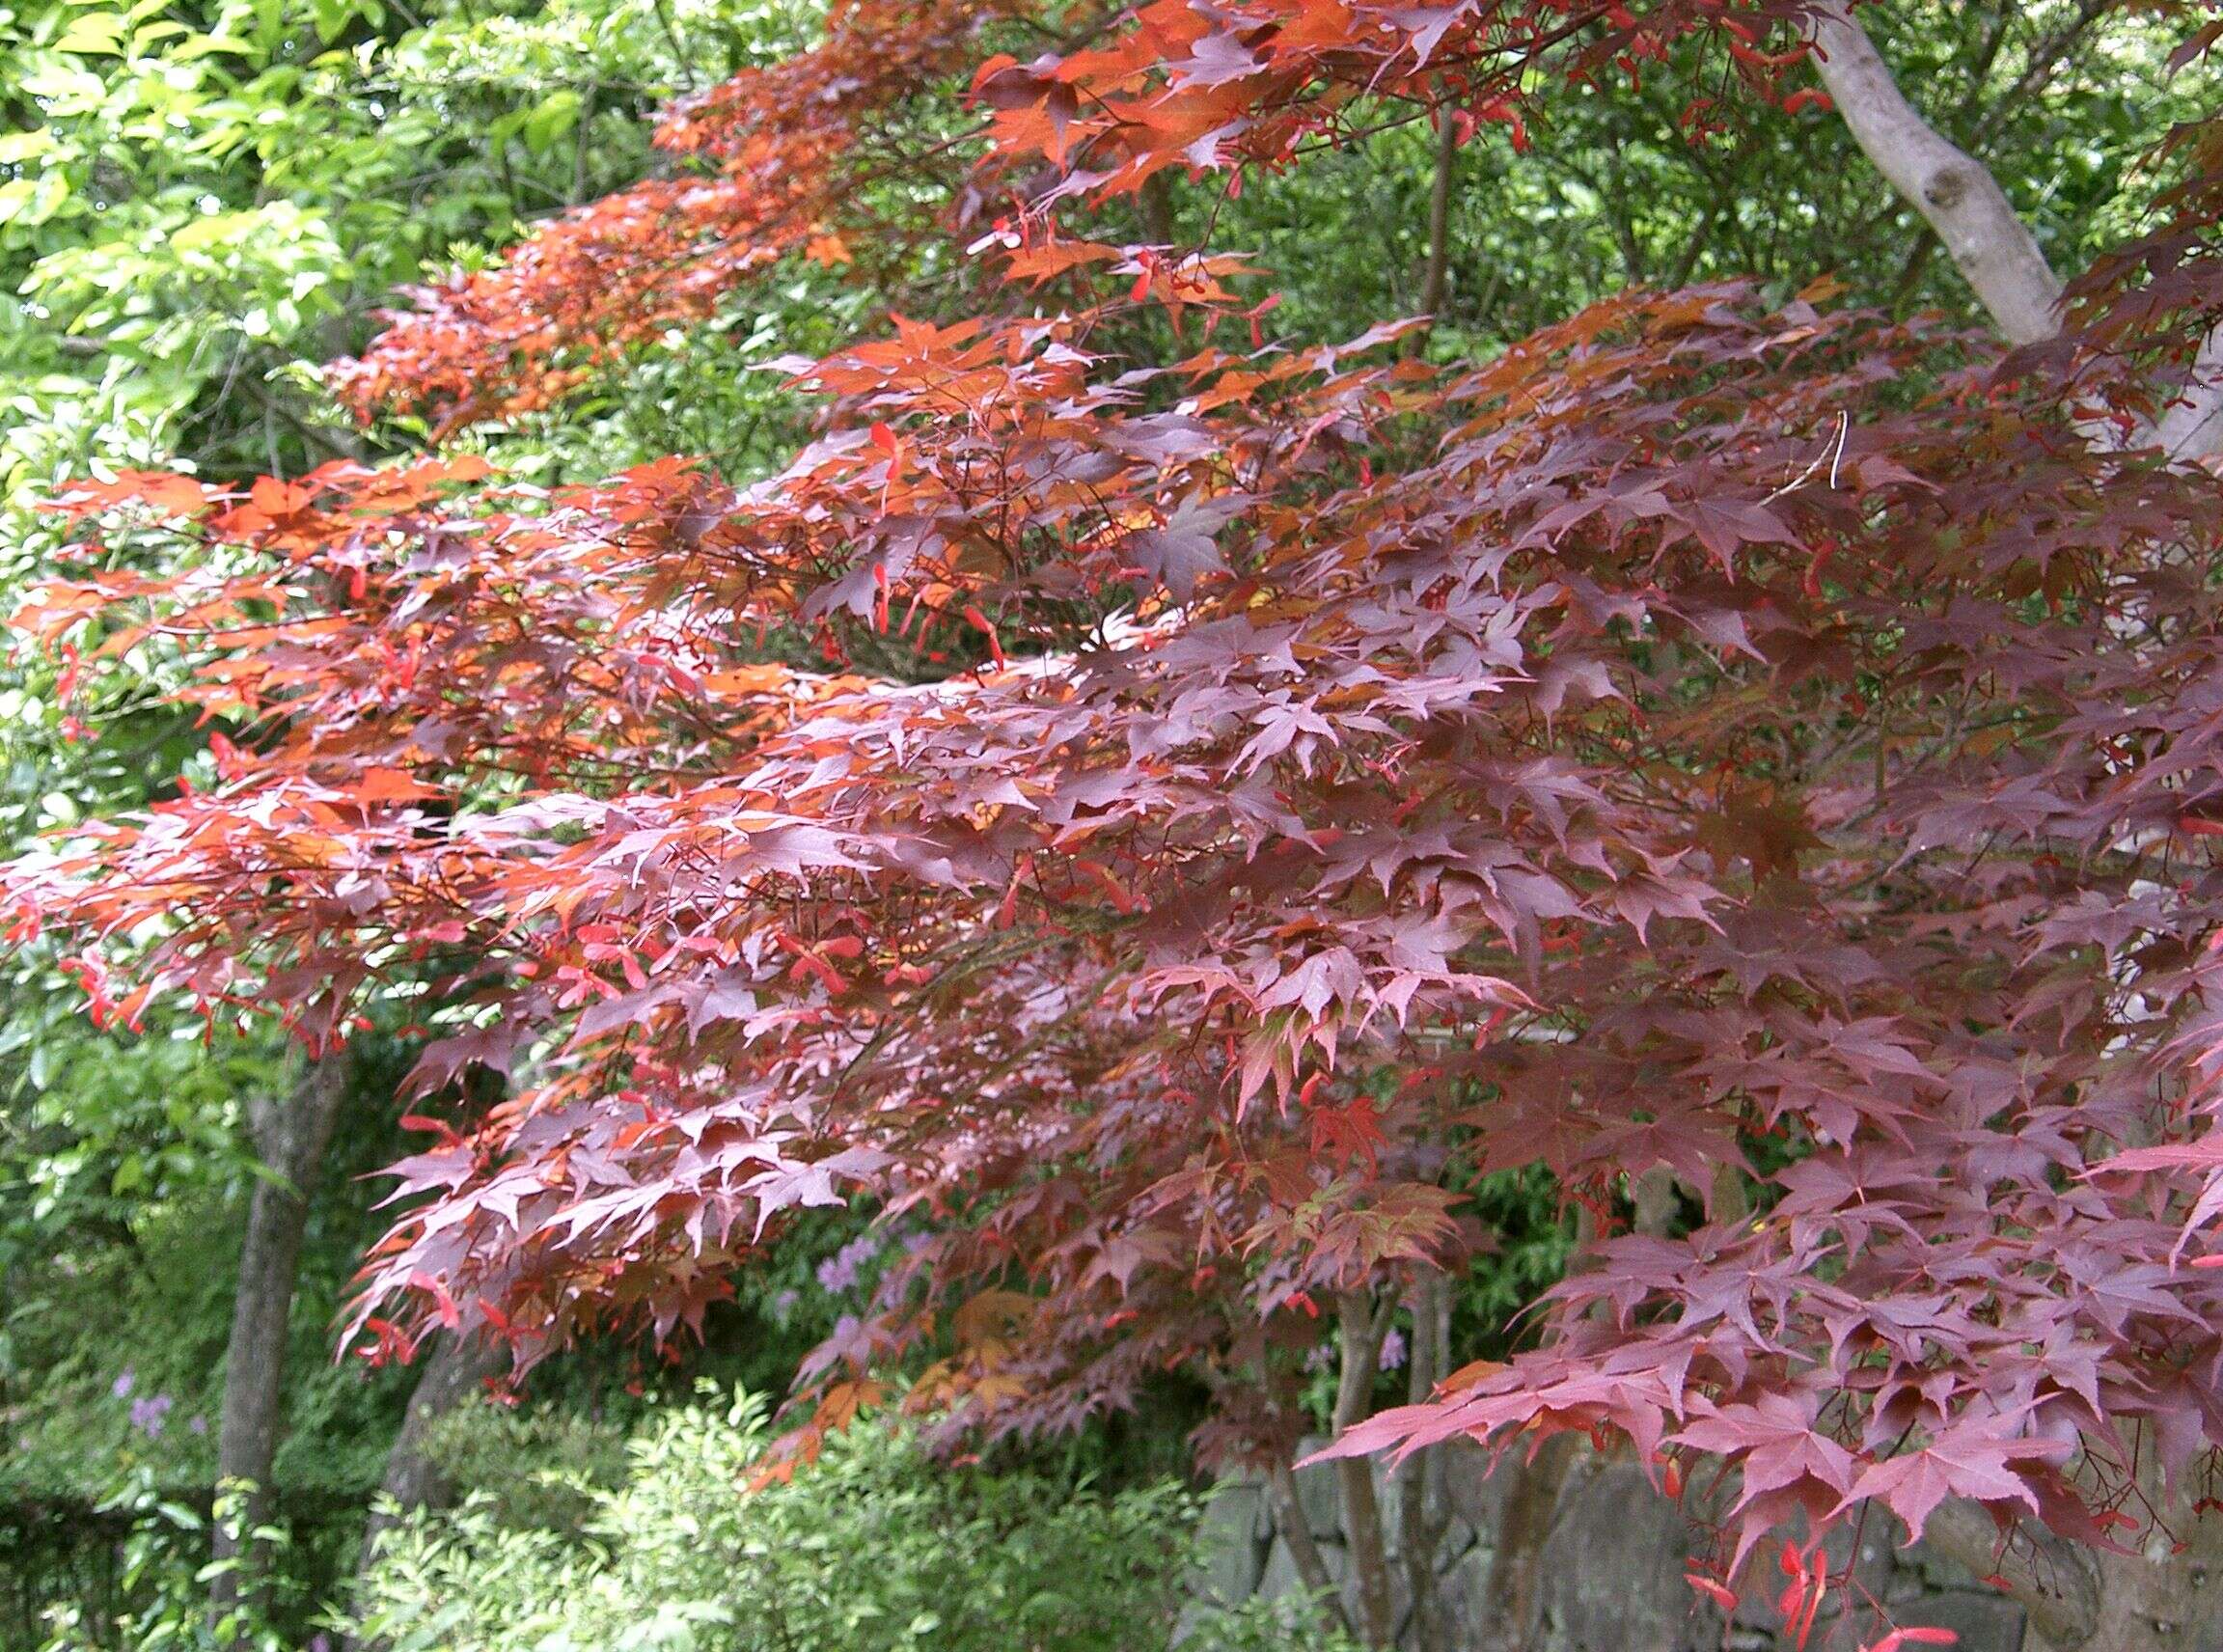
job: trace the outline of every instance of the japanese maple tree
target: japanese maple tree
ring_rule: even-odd
[[[777,476],[741,487],[678,458],[548,500],[452,459],[232,485],[133,475],[63,501],[123,550],[148,533],[172,550],[47,587],[21,622],[84,660],[178,647],[222,740],[223,786],[85,831],[8,874],[22,916],[85,935],[79,970],[103,1017],[181,991],[216,1016],[269,1009],[328,1049],[379,994],[433,1005],[419,1088],[437,1097],[474,1066],[508,1075],[509,1094],[397,1170],[406,1204],[365,1270],[358,1329],[392,1352],[435,1325],[491,1328],[524,1362],[602,1326],[692,1324],[791,1211],[856,1198],[928,1219],[929,1238],[813,1359],[805,1444],[911,1369],[916,1399],[989,1432],[1068,1427],[1174,1366],[1206,1371],[1222,1405],[1209,1446],[1287,1466],[1298,1363],[1331,1322],[1370,1362],[1390,1307],[1489,1243],[1463,1201],[1478,1174],[1543,1165],[1585,1214],[1585,1254],[1544,1305],[1540,1345],[1370,1419],[1347,1393],[1339,1452],[1617,1433],[1668,1483],[1718,1483],[1727,1579],[1761,1538],[1886,1509],[1913,1532],[1967,1524],[2051,1646],[2129,1645],[2217,1540],[2197,1519],[2223,1435],[2223,1279],[2205,1264],[2223,1152],[2210,1144],[2223,798],[2223,503],[2210,471],[2223,126],[2176,133],[2151,222],[2069,291],[1993,221],[1980,168],[1922,195],[1942,240],[2023,344],[1852,305],[1825,280],[1786,299],[1737,283],[1619,295],[1483,362],[1430,365],[1397,317],[1351,342],[1276,344],[1256,272],[1231,251],[1094,239],[1109,206],[1176,171],[1228,189],[1386,119],[1514,131],[1570,82],[1612,90],[1694,53],[1762,119],[1834,92],[1873,153],[1911,116],[1842,6],[1798,0],[1477,0],[1419,9],[1308,0],[1035,12],[991,0],[838,6],[818,47],[679,105],[661,139],[704,165],[556,219],[503,264],[426,293],[339,383],[363,408],[404,403],[455,426],[537,405],[780,259],[868,236],[868,180],[915,164],[911,105],[942,79],[969,86],[949,227],[976,261],[972,306],[787,368],[823,403],[823,435]],[[2075,1584],[2064,1538],[2161,1582]],[[2170,12],[2195,63],[2222,26],[2189,4]],[[1800,1569],[1795,1620],[1831,1583]]]

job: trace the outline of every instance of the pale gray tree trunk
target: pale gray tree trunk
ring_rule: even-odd
[[[1951,1501],[1933,1514],[1924,1534],[1931,1547],[2000,1584],[2027,1612],[2023,1652],[2223,1652],[2223,1520],[2195,1513],[2189,1490],[2164,1488],[2151,1471],[2140,1474],[2141,1490],[2163,1520],[2130,1538],[2127,1553],[2110,1553],[2069,1542],[2024,1521],[2007,1534],[1980,1504]]]
[[[1817,68],[1831,98],[1863,151],[1904,199],[1924,216],[1999,329],[2015,344],[2039,342],[2058,332],[2061,286],[2030,233],[1989,170],[1933,127],[1907,101],[1869,37],[1840,0],[1819,7],[1811,26]]]
[[[266,1561],[251,1532],[267,1518],[270,1478],[282,1422],[286,1353],[309,1205],[344,1097],[348,1065],[344,1054],[329,1053],[311,1061],[288,1098],[261,1098],[250,1107],[251,1143],[267,1175],[258,1177],[251,1195],[227,1356],[217,1451],[218,1485],[245,1484],[249,1492],[237,1522],[216,1522],[214,1547],[216,1560],[232,1562],[211,1579],[211,1613],[220,1624],[255,1590],[255,1575]]]
[[[1866,31],[1843,0],[1819,0],[1810,26],[1818,72],[1859,148],[1901,196],[1924,217],[2004,338],[2018,345],[2045,341],[2060,332],[2062,284],[1989,168],[1935,128],[1907,100]],[[2183,393],[2149,434],[2173,458],[2193,460],[2223,451],[2223,328],[2206,338]]]
[[[2223,452],[2223,326],[2208,334],[2192,367],[2191,378],[2182,395],[2164,414],[2156,426],[2156,437],[2163,450],[2174,458],[2201,459]]]

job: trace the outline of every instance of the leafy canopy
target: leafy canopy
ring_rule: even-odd
[[[26,623],[91,663],[179,649],[187,702],[225,722],[215,787],[86,827],[9,873],[24,917],[135,943],[126,976],[82,964],[97,1011],[128,1021],[168,992],[221,1019],[262,1008],[328,1047],[382,994],[421,1006],[426,1095],[491,1067],[511,1088],[396,1170],[406,1206],[365,1268],[357,1328],[396,1351],[435,1324],[492,1328],[525,1360],[611,1323],[690,1326],[793,1212],[863,1197],[931,1232],[813,1356],[808,1444],[873,1400],[905,1354],[930,1355],[911,1397],[992,1432],[1071,1427],[1177,1365],[1213,1374],[1221,1457],[1287,1449],[1294,1378],[1328,1300],[1461,1263],[1488,1242],[1464,1204],[1477,1175],[1542,1166],[1601,1219],[1587,1257],[1546,1300],[1543,1343],[1351,1432],[1346,1448],[1613,1428],[1660,1464],[1705,1455],[1738,1468],[1737,1540],[1880,1501],[1916,1529],[1948,1496],[2090,1538],[2141,1516],[2134,1464],[2188,1474],[2222,1439],[2218,1279],[2185,1250],[2207,1218],[2218,826],[2216,488],[2140,435],[2223,306],[2215,255],[2219,128],[2187,126],[2154,164],[2175,189],[2085,280],[2061,341],[2009,356],[1959,327],[1729,281],[1608,295],[1479,363],[1432,364],[1393,317],[1344,343],[1269,342],[1272,302],[1234,252],[1105,237],[1180,175],[1226,194],[1397,122],[1531,144],[1552,98],[1697,71],[1754,122],[1811,118],[1798,0],[1503,0],[1410,9],[1319,0],[1042,14],[980,0],[837,6],[816,43],[674,104],[659,142],[694,163],[553,219],[503,262],[437,286],[336,380],[360,407],[406,406],[447,430],[546,409],[759,273],[916,236],[932,185],[971,258],[951,307],[786,369],[822,408],[817,440],[747,486],[676,457],[550,497],[451,454],[381,472],[349,461],[241,487],[139,473],[66,495],[112,563],[42,590]],[[1627,1180],[1664,1173],[1689,1193],[1684,1222],[1628,1232]],[[971,125],[927,94],[964,84]]]

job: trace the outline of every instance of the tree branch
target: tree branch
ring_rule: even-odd
[[[1345,1541],[1356,1583],[1359,1621],[1354,1626],[1359,1638],[1369,1647],[1386,1648],[1392,1644],[1391,1599],[1386,1542],[1370,1457],[1339,1458],[1334,1465],[1341,1494]],[[1379,1366],[1380,1349],[1395,1306],[1395,1296],[1386,1296],[1379,1308],[1366,1290],[1354,1290],[1338,1294],[1341,1334],[1341,1367],[1333,1421],[1337,1439],[1368,1415],[1372,1385]]]
[[[2091,1638],[2100,1618],[2100,1580],[2088,1551],[2025,1520],[2006,1533],[1984,1504],[1965,1499],[1950,1499],[1932,1512],[1922,1533],[1930,1546],[1981,1577],[1990,1579],[2025,1610],[2030,1623],[2049,1645],[2078,1647]]]
[[[2059,332],[2061,286],[2033,237],[1988,169],[1938,132],[1907,102],[1864,29],[1852,17],[1842,0],[1827,0],[1815,14],[1811,29],[1820,76],[1861,149],[1897,190],[1930,224],[2003,336],[2016,344],[2036,343]]]
[[[1437,1446],[1412,1452],[1393,1473],[1397,1488],[1398,1550],[1408,1583],[1407,1629],[1397,1638],[1417,1652],[1450,1652],[1450,1630],[1434,1565],[1449,1523],[1445,1447]],[[1406,1295],[1413,1314],[1413,1331],[1408,1355],[1408,1403],[1417,1405],[1431,1401],[1444,1369],[1449,1315],[1448,1280],[1442,1273],[1430,1269],[1414,1274]]]

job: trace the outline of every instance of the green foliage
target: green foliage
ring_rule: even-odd
[[[151,1624],[171,1593],[186,1599],[209,1555],[206,1528],[242,1211],[255,1176],[229,1127],[236,1098],[284,1077],[256,1052],[153,1038],[110,1045],[78,1026],[76,1037],[36,1046],[84,1061],[90,1072],[0,1115],[0,1606],[16,1603],[15,1622],[0,1614],[0,1647],[26,1648],[24,1611],[49,1604],[89,1623],[88,1634],[124,1615]],[[367,1058],[351,1133],[341,1143],[313,1213],[291,1328],[284,1436],[273,1470],[274,1524],[289,1535],[279,1557],[270,1632],[275,1645],[302,1645],[309,1611],[345,1572],[414,1374],[333,1363],[329,1328],[369,1231],[375,1187],[357,1178],[398,1148],[378,1091],[394,1075]],[[10,1124],[45,1119],[18,1137]],[[172,1516],[197,1509],[195,1525]]]
[[[327,404],[314,364],[363,344],[395,288],[484,257],[533,217],[624,183],[647,168],[645,117],[661,100],[792,45],[814,13],[808,0],[497,0],[401,8],[370,0],[227,0],[185,10],[130,0],[25,0],[0,9],[0,610],[54,566],[61,535],[34,505],[69,477],[171,462],[220,476],[267,467],[285,473],[374,446]],[[11,952],[0,991],[0,1507],[177,1553],[189,1596],[207,1540],[137,1509],[141,1492],[173,1504],[208,1482],[239,1224],[253,1173],[243,1101],[288,1083],[272,1040],[216,1039],[154,1013],[139,1038],[94,1029],[51,945]],[[331,1578],[377,1474],[410,1377],[332,1365],[328,1327],[364,1240],[369,1188],[350,1179],[395,1156],[388,1094],[364,1097],[315,1210],[294,1318],[286,1438],[274,1473],[280,1513],[296,1530],[287,1574]],[[158,702],[177,662],[139,649],[65,706],[56,663],[27,651],[0,667],[0,838],[12,843],[156,797],[180,769],[212,783],[192,721]],[[722,448],[734,407],[759,422],[782,394],[777,376],[681,359],[675,350],[560,426],[487,438],[521,476],[596,475],[678,445]],[[144,1557],[95,1589],[12,1546],[0,1557],[12,1597],[84,1587],[139,1604],[166,1573]],[[858,319],[828,301],[829,277],[723,322],[747,348],[789,328],[785,305],[841,331]],[[157,1397],[169,1403],[152,1430],[132,1416]]]
[[[55,1014],[51,1025],[21,1011],[0,1023],[0,1050],[14,1049],[18,1088],[0,1097],[0,1503],[113,1501],[132,1474],[148,1473],[165,1498],[209,1485],[236,1266],[238,1224],[258,1173],[242,1144],[241,1097],[287,1083],[281,1062],[260,1046],[164,1036],[116,1042]],[[333,1363],[329,1329],[375,1221],[370,1208],[379,1190],[362,1177],[401,1148],[389,1101],[401,1048],[368,1037],[361,1043],[348,1121],[313,1209],[292,1318],[286,1438],[272,1475],[282,1509],[361,1502],[374,1485],[412,1374]]]
[[[622,1484],[628,1468],[625,1430],[571,1409],[543,1405],[529,1410],[500,1411],[485,1405],[469,1405],[449,1413],[433,1425],[428,1450],[458,1497],[476,1503],[500,1528],[581,1533],[604,1505],[604,1495]]]
[[[1503,1359],[1523,1343],[1527,1327],[1516,1317],[1562,1275],[1573,1248],[1572,1218],[1564,1206],[1559,1188],[1546,1170],[1532,1167],[1484,1175],[1471,1191],[1472,1213],[1496,1237],[1496,1250],[1478,1259],[1456,1283],[1451,1365],[1479,1358]]]
[[[1195,1501],[1174,1481],[1106,1496],[1030,1472],[947,1466],[931,1461],[914,1429],[869,1418],[832,1438],[819,1462],[751,1491],[767,1435],[761,1404],[705,1390],[697,1402],[669,1411],[631,1439],[625,1482],[613,1490],[588,1469],[550,1470],[545,1478],[591,1510],[577,1530],[513,1523],[503,1495],[480,1490],[449,1514],[410,1517],[387,1536],[367,1581],[357,1630],[402,1652],[567,1652],[657,1648],[703,1652],[1123,1652],[1166,1643],[1176,1621]],[[1264,1652],[1271,1647],[1325,1645],[1289,1611],[1256,1606],[1191,1625],[1182,1644],[1198,1652]]]
[[[78,1602],[59,1602],[45,1612],[48,1634],[38,1652],[293,1652],[293,1643],[278,1625],[290,1589],[284,1569],[275,1570],[272,1589],[255,1593],[220,1614],[210,1613],[209,1582],[239,1564],[236,1560],[203,1563],[210,1526],[222,1526],[235,1537],[244,1535],[274,1556],[282,1556],[290,1539],[284,1527],[243,1527],[248,1487],[233,1485],[218,1495],[206,1518],[190,1506],[163,1498],[144,1473],[133,1475],[102,1511],[123,1514],[130,1521],[120,1545],[122,1591],[132,1604],[111,1617],[95,1613]]]
[[[7,413],[0,490],[13,504],[86,467],[181,458],[209,468],[297,468],[357,445],[297,368],[360,344],[386,293],[436,265],[514,234],[523,221],[635,177],[646,162],[642,115],[693,73],[678,28],[755,39],[773,24],[745,11],[641,1],[436,10],[421,23],[373,0],[228,0],[190,24],[151,0],[114,10],[33,0],[0,14],[0,82],[14,87],[20,125],[0,147],[0,405]]]
[[[1339,1627],[1331,1627],[1325,1601],[1294,1596],[1269,1598],[1254,1596],[1238,1605],[1214,1611],[1200,1618],[1179,1645],[1187,1652],[1360,1652],[1361,1644]]]

